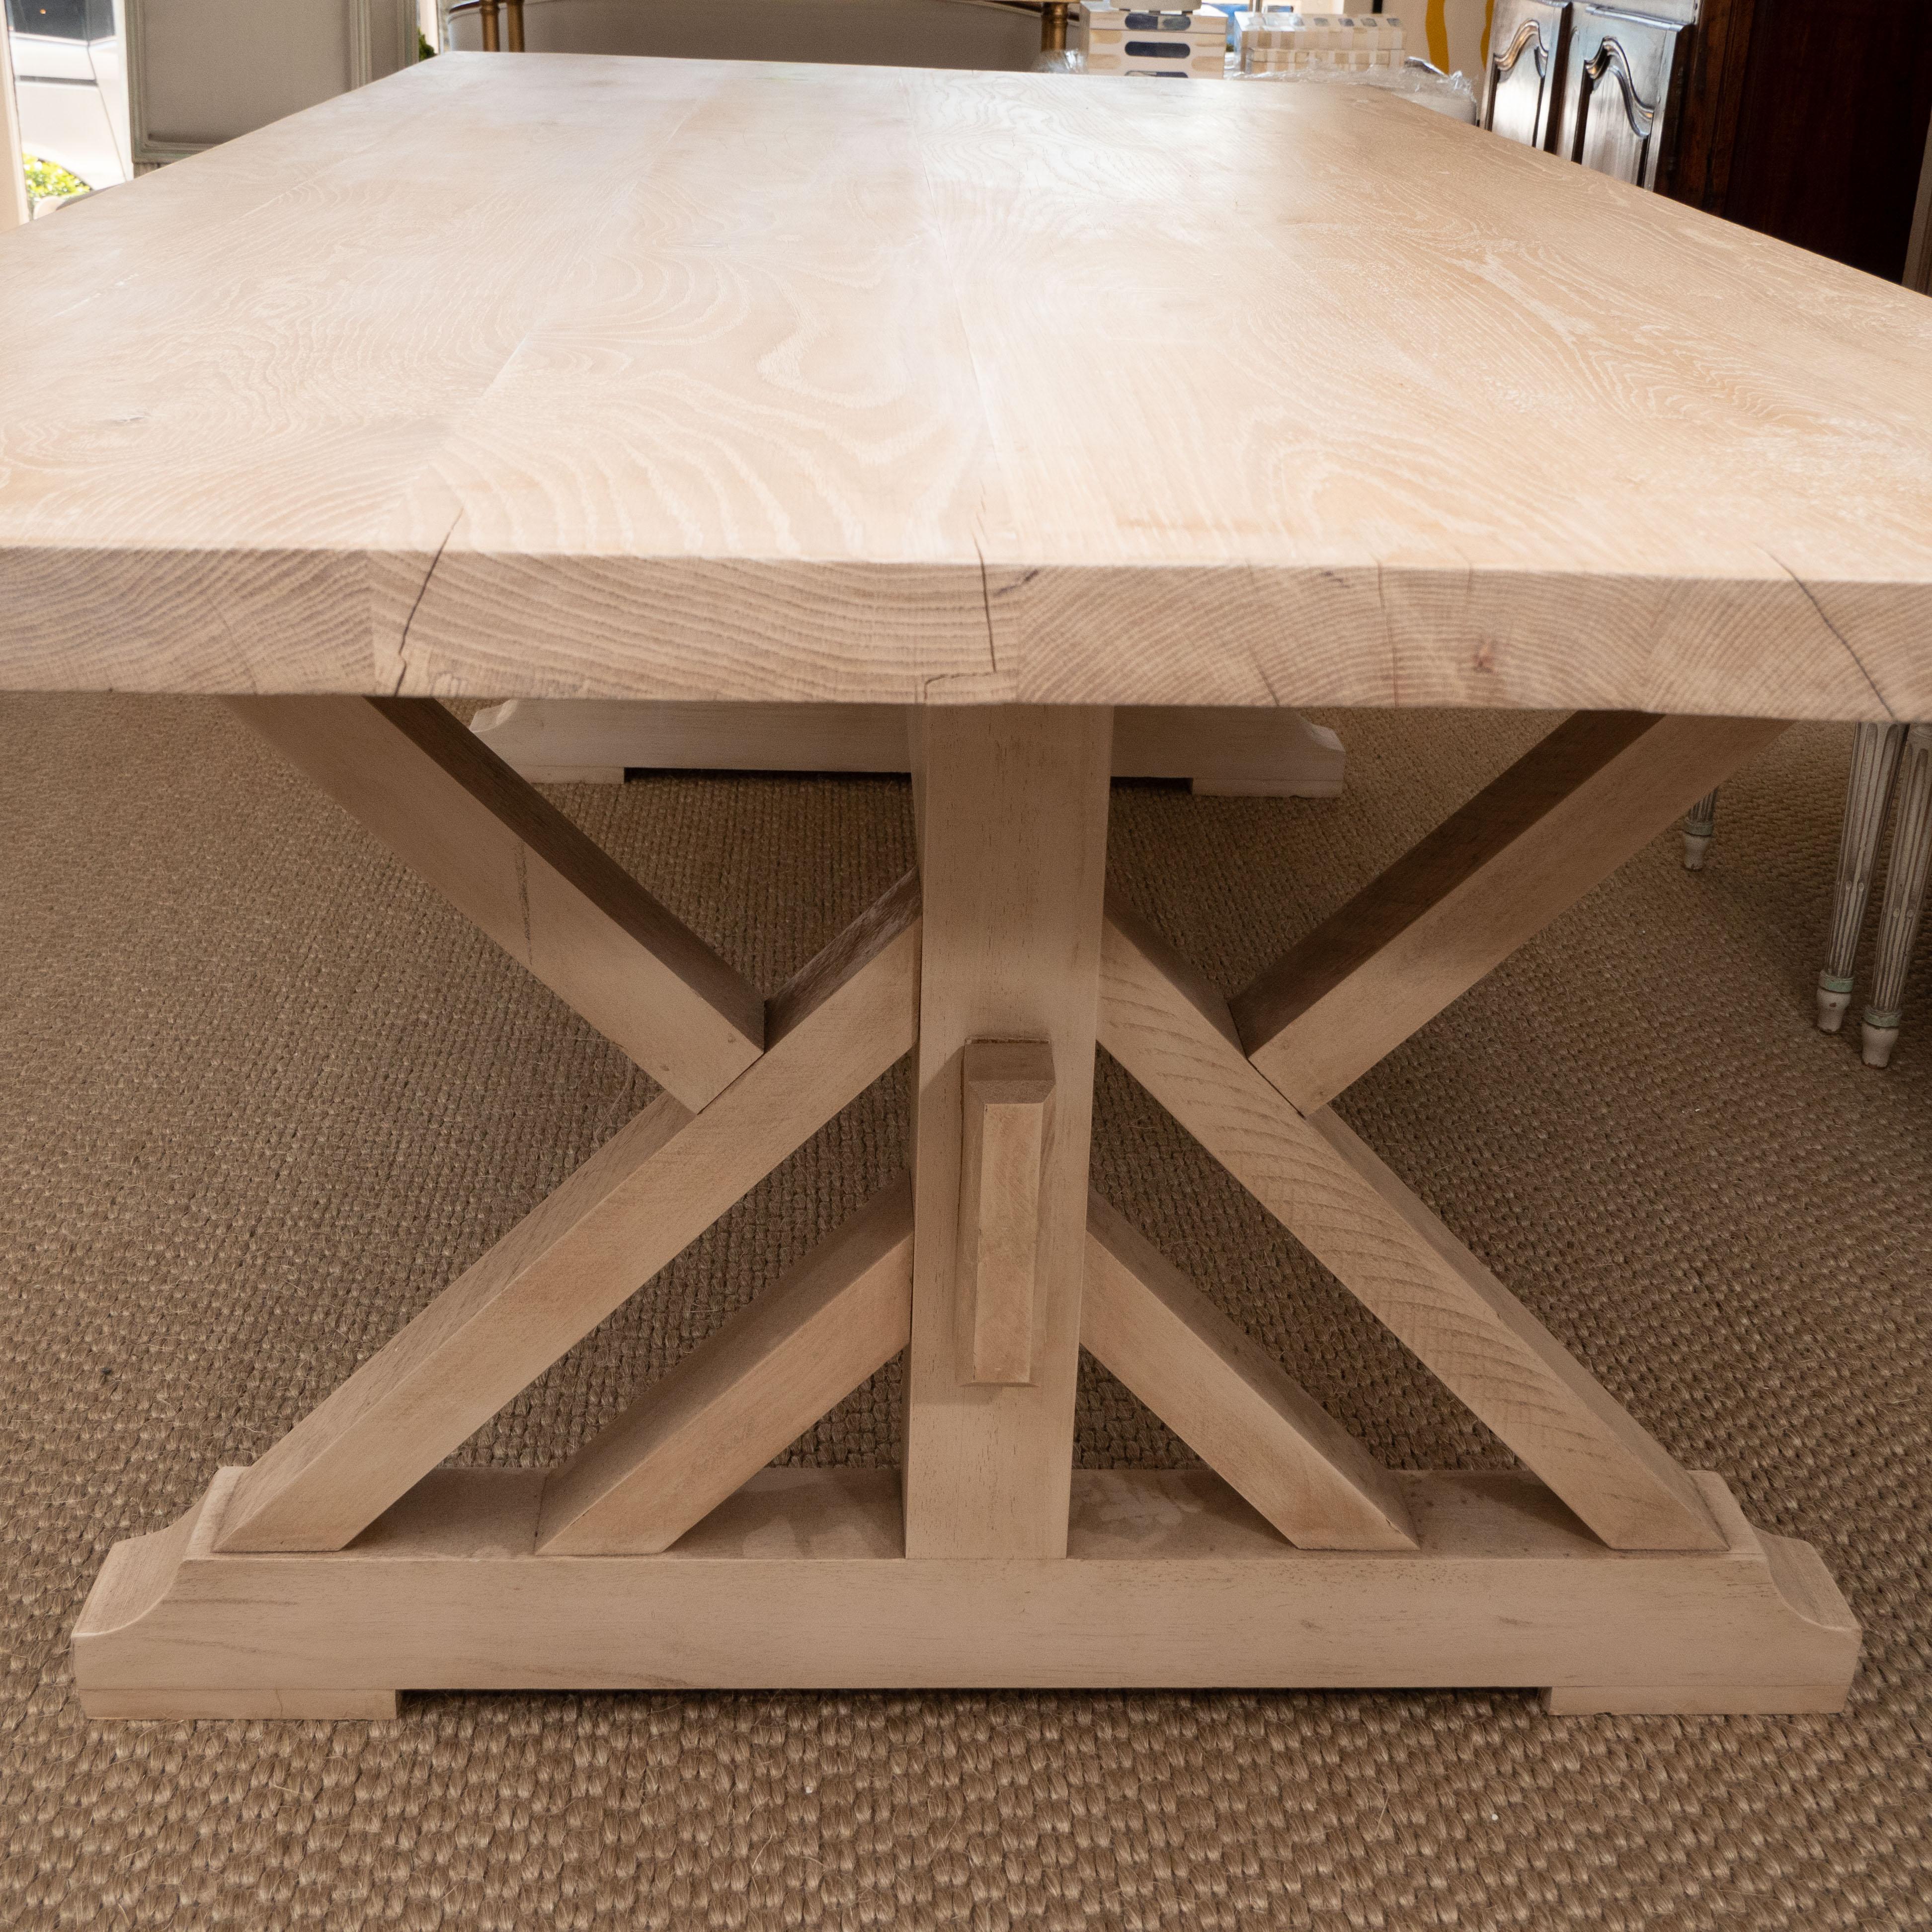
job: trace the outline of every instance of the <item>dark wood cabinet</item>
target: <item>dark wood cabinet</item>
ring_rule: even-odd
[[[1671,9],[1651,0],[1643,15],[1596,0],[1578,0],[1574,5],[1556,151],[1583,166],[1647,188],[1664,187],[1676,112],[1683,94],[1694,12],[1688,4]]]
[[[1817,5],[1815,0],[1703,0],[1689,51],[1676,154],[1659,186],[1681,200],[1894,280],[1904,270],[1932,111],[1932,8],[1916,0],[1870,0],[1855,6]]]

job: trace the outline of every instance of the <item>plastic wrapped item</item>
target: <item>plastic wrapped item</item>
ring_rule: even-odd
[[[1250,74],[1294,70],[1318,66],[1359,70],[1401,65],[1404,57],[1406,30],[1399,16],[1377,14],[1303,13],[1291,8],[1258,10],[1238,16],[1243,70]]]
[[[1031,70],[1036,73],[1082,74],[1087,70],[1084,56],[1077,46],[1040,52],[1033,62]]]
[[[1472,125],[1478,120],[1478,106],[1471,84],[1460,71],[1445,74],[1418,58],[1399,59],[1400,64],[1357,69],[1328,63],[1314,63],[1257,71],[1245,66],[1238,72],[1236,57],[1229,56],[1228,77],[1250,80],[1314,85],[1366,86],[1392,92],[1426,108]]]

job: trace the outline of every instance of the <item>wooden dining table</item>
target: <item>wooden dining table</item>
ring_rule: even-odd
[[[481,54],[443,56],[0,239],[0,686],[218,695],[650,1076],[657,1096],[284,1438],[105,1562],[74,1632],[79,1695],[94,1718],[393,1715],[399,1691],[454,1687],[1534,1686],[1558,1712],[1832,1711],[1847,1694],[1860,1632],[1817,1554],[1748,1522],[1721,1476],[1679,1466],[1667,1414],[1641,1425],[1335,1111],[1338,1096],[1794,721],[1932,716],[1932,303],[1366,88]],[[704,704],[904,707],[918,866],[767,998],[445,708],[462,698]],[[1570,714],[1530,752],[1244,988],[1218,987],[1105,878],[1116,706],[1540,708]],[[1386,1468],[1089,1184],[1096,1045],[1120,1064],[1513,1453],[1511,1472]],[[858,1094],[910,1056],[916,1113],[910,1170],[556,1467],[452,1467],[452,1454]],[[1199,1468],[1074,1469],[1075,1387],[1084,1348],[1177,1432]],[[769,1467],[817,1417],[898,1356],[906,1398],[897,1468]]]

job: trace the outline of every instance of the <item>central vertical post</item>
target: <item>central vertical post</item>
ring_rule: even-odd
[[[904,1464],[906,1554],[910,1557],[1061,1557],[1066,1552],[1087,1199],[1112,721],[1106,709],[1004,706],[922,710],[912,725],[923,904],[920,1019],[915,1092],[914,1297]],[[1034,1191],[1012,1210],[1037,1220],[1032,1346],[1024,1382],[980,1380],[962,1345],[975,1244],[962,1224],[962,1211],[998,1212],[977,1186],[962,1191],[963,1063],[969,1043],[1036,1042],[1050,1055],[1053,1092]]]

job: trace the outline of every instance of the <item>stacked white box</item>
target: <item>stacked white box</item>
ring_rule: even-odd
[[[1239,15],[1243,70],[1252,74],[1294,72],[1313,66],[1339,67],[1355,70],[1401,66],[1405,57],[1402,22],[1399,16],[1385,14],[1304,14],[1285,12]]]
[[[1083,4],[1076,38],[1089,74],[1142,75],[1156,77],[1222,78],[1226,71],[1226,16],[1220,12],[1099,8]]]

